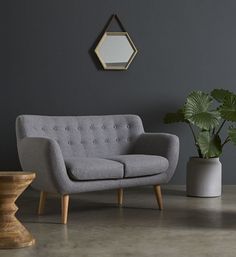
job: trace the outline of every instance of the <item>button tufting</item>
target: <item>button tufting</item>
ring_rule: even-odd
[[[108,138],[104,140],[106,141],[104,142],[109,143],[109,139]]]
[[[117,125],[115,125],[112,127],[116,129],[117,127]]]
[[[106,128],[105,125],[102,125],[102,129],[105,129]]]
[[[53,130],[57,131],[59,129],[57,127],[53,127]]]
[[[66,127],[65,130],[69,131],[69,127]]]

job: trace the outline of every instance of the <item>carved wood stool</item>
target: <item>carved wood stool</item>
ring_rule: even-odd
[[[15,214],[18,209],[15,203],[16,199],[21,195],[24,190],[28,187],[35,177],[35,173],[31,172],[0,172],[0,248],[17,248],[29,246],[34,244],[35,240],[32,236],[27,230],[19,221],[15,216]]]

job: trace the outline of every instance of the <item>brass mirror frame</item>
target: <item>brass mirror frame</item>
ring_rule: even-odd
[[[127,70],[129,66],[134,58],[138,51],[130,37],[128,33],[126,32],[105,32],[99,42],[94,51],[103,67],[106,70]],[[126,36],[129,42],[131,47],[132,47],[134,51],[132,55],[130,57],[125,67],[124,66],[120,66],[108,67],[104,61],[103,60],[99,53],[99,49],[106,38],[106,37],[110,35],[114,35],[114,36],[118,35],[122,36]]]

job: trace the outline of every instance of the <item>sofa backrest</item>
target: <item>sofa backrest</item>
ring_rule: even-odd
[[[64,157],[100,157],[104,156],[126,154],[131,152],[134,143],[138,136],[144,132],[141,119],[135,115],[116,115],[94,116],[50,116],[28,115],[22,115],[17,117],[16,124],[16,129],[17,141],[19,145],[21,139],[25,137],[41,137],[55,139],[58,143]]]

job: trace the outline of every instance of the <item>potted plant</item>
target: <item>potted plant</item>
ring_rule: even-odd
[[[222,173],[221,163],[220,163],[219,158],[225,145],[230,141],[236,145],[236,127],[233,127],[233,123],[236,122],[236,94],[224,89],[214,89],[210,94],[199,91],[192,92],[187,98],[184,106],[174,113],[167,113],[163,122],[168,123],[183,122],[190,128],[198,155],[195,157],[190,157],[187,166],[187,195],[191,196],[208,197],[216,197],[221,195]],[[227,129],[227,136],[222,139],[221,132],[226,123],[230,123]],[[217,107],[214,109],[213,102],[217,102]]]

